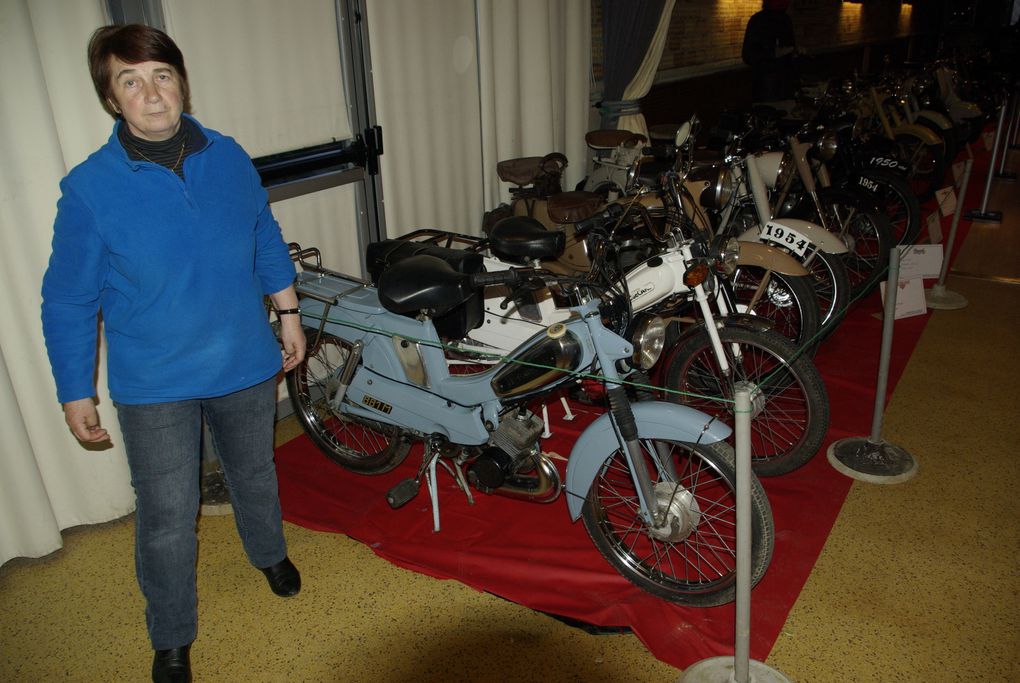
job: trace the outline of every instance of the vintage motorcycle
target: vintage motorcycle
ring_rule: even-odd
[[[317,251],[292,245],[292,257],[303,266],[296,280],[309,347],[306,360],[287,376],[287,384],[299,419],[312,440],[331,460],[357,473],[371,474],[389,471],[404,460],[415,443],[423,444],[423,459],[416,475],[392,488],[386,499],[395,508],[416,497],[423,482],[428,484],[436,529],[439,524],[437,464],[450,471],[466,494],[471,489],[549,503],[565,488],[570,517],[581,518],[595,545],[614,568],[640,588],[669,601],[698,607],[731,602],[735,591],[735,478],[733,450],[723,441],[732,430],[708,416],[688,407],[657,401],[631,402],[624,384],[635,366],[634,357],[661,349],[662,327],[652,326],[637,348],[604,323],[605,303],[620,297],[600,298],[597,284],[530,268],[484,272],[480,254],[435,246],[388,265],[379,275],[378,286],[322,267]],[[512,300],[538,288],[557,288],[571,303],[567,319],[538,329],[510,352],[470,374],[452,373],[443,338],[460,338],[482,322],[482,292],[487,285],[505,287]],[[538,447],[544,423],[532,408],[536,400],[581,378],[596,377],[605,384],[610,409],[582,432],[569,455],[564,484],[555,465]],[[752,484],[752,581],[759,580],[769,564],[775,539],[771,510],[759,482]],[[506,259],[550,257],[564,245],[562,232],[530,237],[504,236],[498,224],[491,233],[490,249]]]

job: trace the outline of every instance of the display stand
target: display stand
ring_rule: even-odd
[[[964,172],[961,180],[960,193],[961,201],[957,202],[948,236],[944,247],[943,260],[938,281],[933,287],[925,292],[925,297],[928,308],[943,310],[954,310],[966,307],[968,303],[967,299],[960,294],[946,289],[945,282],[961,213],[962,200],[966,195],[973,163],[973,159],[969,158],[965,160]]]
[[[975,221],[997,223],[1002,223],[1002,211],[988,211],[987,207],[992,181],[995,176],[994,171],[1003,131],[1003,126],[1006,110],[1005,102],[999,109],[999,117],[992,149],[992,154],[982,202],[980,209],[973,209],[967,212],[968,219]]]
[[[904,482],[916,476],[918,468],[913,456],[903,448],[885,441],[880,437],[887,385],[894,323],[899,271],[899,253],[897,248],[892,248],[890,254],[889,273],[886,288],[881,349],[871,437],[852,437],[838,440],[831,444],[827,451],[828,460],[836,470],[854,479],[879,484],[894,484]]]
[[[763,663],[749,658],[750,625],[751,557],[751,520],[750,497],[752,474],[750,448],[751,385],[745,382],[738,382],[735,386],[736,497],[736,607],[734,657],[715,657],[702,660],[685,669],[677,683],[789,683],[789,679],[779,672]]]

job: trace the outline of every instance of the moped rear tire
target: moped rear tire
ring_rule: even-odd
[[[725,604],[734,600],[736,587],[735,508],[735,457],[732,448],[725,443],[697,444],[642,438],[641,443],[647,466],[652,474],[659,511],[667,513],[663,526],[653,530],[640,518],[637,494],[624,453],[619,449],[604,463],[589,491],[582,512],[585,527],[599,551],[618,572],[641,589],[670,602],[695,607],[707,607]],[[774,522],[768,499],[759,481],[754,477],[751,486],[751,580],[753,586],[762,578],[771,560],[775,538]],[[673,481],[655,466],[653,454],[667,454],[673,460],[677,481]]]
[[[350,351],[349,342],[324,333],[313,349],[310,345],[303,362],[286,375],[286,384],[296,414],[304,430],[312,441],[330,460],[346,469],[362,474],[379,474],[395,469],[406,457],[413,442],[406,431],[391,425],[353,417],[329,406],[329,397],[336,392],[330,385],[337,378]],[[306,336],[310,344],[315,341],[318,331],[305,328]]]
[[[784,338],[772,331],[753,331],[737,327],[722,327],[719,335],[732,374],[724,377],[707,331],[703,329],[681,340],[671,353],[663,372],[663,386],[669,390],[668,400],[686,405],[718,418],[727,424],[734,425],[734,382],[747,381],[760,392],[752,394],[751,441],[752,466],[757,476],[777,476],[796,470],[813,458],[821,447],[829,426],[830,414],[828,395],[820,373],[809,358],[797,352]],[[734,345],[738,348],[739,357],[735,356]]]

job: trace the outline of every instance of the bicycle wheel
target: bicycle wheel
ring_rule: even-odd
[[[846,266],[839,255],[817,250],[808,256],[804,263],[809,272],[816,297],[819,303],[821,314],[820,339],[832,333],[846,315],[850,301],[850,282]]]
[[[850,285],[850,296],[854,301],[872,291],[885,276],[893,243],[888,222],[884,214],[865,209],[857,196],[837,188],[827,188],[820,193],[819,199],[826,217],[826,224],[829,229],[840,236],[847,245],[849,251],[839,256],[846,267]]]
[[[619,449],[607,459],[593,483],[581,512],[585,526],[598,550],[618,572],[640,588],[660,598],[682,605],[705,607],[729,603],[735,598],[736,546],[735,464],[733,451],[725,442],[705,445],[642,438],[641,449],[649,471],[658,474],[653,481],[657,526],[650,526],[640,515],[638,497],[625,454]],[[773,554],[775,531],[770,505],[759,481],[754,478],[751,488],[751,578],[753,586],[764,575]],[[658,467],[664,457],[670,459],[672,466]]]
[[[315,348],[309,348],[304,361],[287,375],[286,382],[293,406],[302,426],[312,441],[329,459],[347,469],[364,474],[379,474],[393,469],[403,461],[410,449],[412,441],[407,432],[395,426],[353,417],[332,404],[339,385],[339,377],[351,352],[351,345],[344,340],[324,334]],[[305,328],[307,337],[312,340],[319,332]]]
[[[907,131],[896,134],[895,140],[900,150],[902,160],[908,165],[908,181],[915,195],[922,200],[930,198],[941,185],[945,176],[946,164],[943,144],[930,144],[914,133]]]

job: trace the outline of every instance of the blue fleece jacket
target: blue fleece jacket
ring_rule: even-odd
[[[107,143],[69,173],[61,183],[50,262],[42,284],[42,323],[60,403],[95,395],[97,315],[101,311],[107,346],[109,389],[113,400],[127,404],[155,403],[223,395],[246,388],[272,377],[281,367],[281,351],[268,324],[262,296],[283,290],[294,280],[294,268],[251,159],[233,139],[202,127],[207,143],[184,160],[184,181],[164,166],[130,159],[117,138],[117,125]]]

